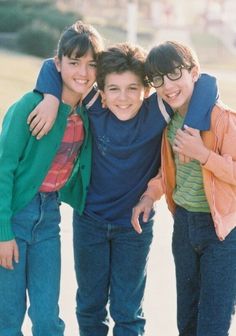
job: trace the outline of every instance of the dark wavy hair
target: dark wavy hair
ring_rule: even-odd
[[[104,90],[106,75],[113,73],[122,73],[127,71],[131,71],[140,78],[142,83],[146,86],[148,85],[147,83],[144,66],[146,58],[146,51],[139,46],[134,45],[124,42],[126,43],[118,43],[104,51],[100,53],[97,62],[97,85],[100,90]]]

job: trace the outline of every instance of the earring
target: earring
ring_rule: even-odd
[[[101,100],[102,106],[103,108],[107,108],[106,101],[105,97],[102,96]]]

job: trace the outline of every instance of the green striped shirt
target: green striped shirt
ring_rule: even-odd
[[[203,182],[202,174],[200,164],[197,160],[192,160],[188,163],[180,163],[179,160],[178,155],[174,155],[174,159],[176,167],[176,186],[173,195],[173,199],[175,203],[189,211],[194,212],[210,212],[210,210],[206,197],[204,189]],[[168,126],[168,130],[167,134],[170,144],[173,145],[173,143],[177,129],[182,128],[184,118],[176,112]]]

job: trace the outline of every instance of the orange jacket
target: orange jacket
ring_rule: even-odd
[[[202,131],[201,134],[205,146],[210,150],[210,154],[206,163],[202,167],[203,180],[206,196],[209,204],[215,227],[216,233],[220,240],[224,240],[225,238],[236,225],[236,113],[219,102],[213,108],[211,116],[211,126],[209,131]],[[165,194],[169,210],[174,214],[175,208],[175,204],[172,197],[176,182],[175,173],[175,166],[173,158],[173,153],[167,137],[167,129],[165,129],[162,140],[162,163],[160,171],[148,184],[148,188],[144,194],[149,196],[156,201],[164,194]]]

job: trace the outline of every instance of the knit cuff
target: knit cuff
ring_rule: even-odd
[[[15,238],[12,230],[11,225],[10,223],[0,223],[0,241],[7,241],[11,240]]]

